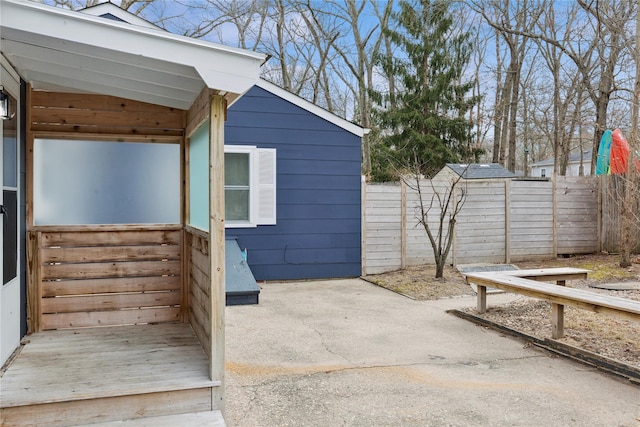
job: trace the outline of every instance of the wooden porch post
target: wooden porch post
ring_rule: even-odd
[[[211,350],[210,371],[211,379],[220,381],[222,386],[213,388],[212,395],[213,408],[224,412],[225,364],[225,324],[224,320],[225,306],[225,250],[224,241],[225,237],[224,206],[224,124],[226,104],[223,96],[219,95],[210,96],[209,183],[210,201],[209,210],[209,217],[210,245],[209,252],[211,293]]]

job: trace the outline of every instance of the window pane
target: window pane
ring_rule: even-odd
[[[250,193],[248,189],[225,189],[225,217],[227,221],[249,221],[249,195]]]
[[[189,141],[189,224],[194,227],[198,228],[205,231],[209,231],[209,123],[207,120],[193,133]]]
[[[249,153],[225,153],[225,185],[236,185],[249,186]]]
[[[34,143],[34,220],[36,225],[175,223],[180,223],[180,146],[176,144],[136,143],[36,139]]]

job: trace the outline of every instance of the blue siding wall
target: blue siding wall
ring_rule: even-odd
[[[258,87],[254,87],[229,109],[225,130],[225,143],[231,145],[254,145],[260,148],[275,148],[277,152],[277,225],[252,228],[226,228],[227,235],[236,236],[241,249],[247,248],[249,264],[257,280],[274,280],[341,277],[355,277],[361,275],[361,141],[359,137]]]

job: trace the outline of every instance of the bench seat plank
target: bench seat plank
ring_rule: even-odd
[[[468,281],[480,286],[487,286],[509,291],[513,291],[528,296],[549,301],[556,304],[570,305],[595,312],[609,313],[637,320],[640,316],[640,301],[636,301],[597,293],[584,290],[559,286],[542,282],[538,282],[531,279],[511,276],[502,272],[498,273],[490,272],[470,273],[466,275]]]
[[[503,275],[519,277],[539,281],[561,281],[581,279],[586,279],[590,270],[570,267],[561,267],[559,268],[527,269],[519,270],[500,271],[499,274]]]

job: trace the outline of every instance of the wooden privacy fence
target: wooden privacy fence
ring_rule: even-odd
[[[486,263],[509,263],[537,258],[542,259],[564,254],[593,253],[600,248],[599,229],[598,179],[593,177],[558,177],[548,181],[516,180],[471,180],[459,183],[468,193],[456,222],[452,249],[447,262],[453,264]],[[363,188],[363,274],[374,274],[426,263],[434,263],[433,252],[426,233],[417,220],[418,193],[404,183],[376,184],[364,183]],[[434,190],[428,180],[422,184],[423,200],[430,201]],[[429,215],[429,222],[435,225],[440,208],[436,205]]]
[[[601,206],[602,250],[607,252],[614,253],[619,251],[622,245],[623,239],[624,225],[621,219],[622,212],[625,201],[625,187],[630,184],[624,175],[599,176],[601,192]],[[633,213],[634,223],[629,231],[631,234],[631,239],[636,243],[633,249],[634,254],[640,252],[640,222],[638,219],[640,216],[640,198],[636,195],[633,199],[630,208]]]

